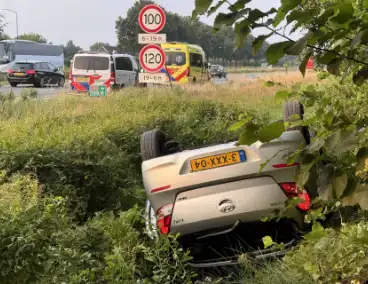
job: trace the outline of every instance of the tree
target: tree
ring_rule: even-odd
[[[163,32],[167,34],[168,41],[178,41],[191,43],[200,45],[205,50],[207,57],[213,57],[222,58],[228,60],[238,60],[249,59],[252,57],[251,50],[251,43],[254,37],[248,36],[246,45],[234,51],[233,43],[236,38],[234,28],[223,26],[216,35],[213,34],[212,27],[201,22],[198,18],[184,17],[177,14],[166,11],[167,20]],[[140,10],[147,2],[144,3],[136,2],[128,11],[125,18],[119,17],[116,23],[116,29],[118,40],[118,47],[125,52],[131,53],[137,55],[140,49],[137,39],[138,34],[141,32],[137,19]],[[260,52],[255,59],[260,59],[264,57],[264,52]],[[263,43],[262,48],[264,50],[268,43]]]
[[[273,35],[281,36],[282,41],[271,44],[266,51],[268,64],[277,64],[285,55],[300,56],[301,62],[299,68],[304,77],[307,63],[312,56],[319,65],[327,66],[327,71],[340,79],[340,86],[327,87],[318,85],[303,86],[297,85],[291,90],[287,89],[277,92],[276,97],[282,100],[299,98],[310,115],[307,121],[298,120],[292,123],[291,127],[307,127],[316,130],[316,135],[306,147],[296,150],[294,154],[288,157],[288,164],[300,158],[300,169],[296,179],[300,189],[306,189],[305,185],[312,169],[317,165],[319,171],[318,188],[319,198],[327,208],[337,208],[342,204],[347,206],[359,204],[362,209],[368,210],[368,120],[366,115],[368,102],[366,91],[368,86],[364,83],[368,78],[368,55],[366,50],[368,42],[368,1],[332,0],[312,1],[294,0],[282,0],[279,9],[272,8],[268,12],[250,8],[248,4],[253,0],[238,0],[229,6],[229,13],[217,13],[214,24],[214,32],[220,32],[224,26],[235,28],[237,47],[243,46],[248,36],[256,29],[263,28],[269,32],[256,38],[252,44],[253,54],[260,50],[263,43]],[[280,136],[285,129],[283,122],[274,122],[270,125],[263,125],[250,118],[237,125],[237,129],[241,130],[239,144],[247,144],[257,141],[267,142]],[[193,16],[212,14],[229,1],[195,0],[196,6]],[[302,31],[302,36],[297,40],[291,39],[289,35],[283,33],[286,27],[291,27],[291,33]],[[345,99],[346,103],[340,103],[336,98],[336,90],[342,92],[341,98]],[[361,92],[356,86],[365,87]],[[316,218],[310,215],[310,219]]]
[[[117,47],[113,46],[112,47],[109,43],[97,42],[95,43],[94,44],[90,46],[90,51],[95,51],[102,50],[102,52],[105,48],[108,52],[113,52],[111,51],[116,50],[117,52]]]
[[[4,35],[4,29],[6,25],[4,22],[4,17],[1,13],[0,16],[0,40],[8,39],[8,37],[5,33]]]
[[[70,61],[71,61],[74,55],[80,51],[82,51],[82,48],[78,46],[76,46],[72,40],[69,40],[65,46],[64,47],[64,53],[65,63],[68,67],[70,65]]]
[[[47,43],[47,39],[41,35],[40,34],[32,33],[28,33],[17,36],[17,39],[24,40],[28,40],[40,43]]]

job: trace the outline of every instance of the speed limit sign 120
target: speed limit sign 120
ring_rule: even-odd
[[[147,45],[142,48],[139,54],[139,60],[141,65],[143,69],[150,73],[155,73],[160,71],[165,65],[166,58],[165,57],[165,53],[163,49],[160,46],[151,44],[152,45]]]
[[[166,23],[166,16],[164,11],[160,6],[153,4],[149,4],[142,8],[142,9],[139,14],[138,18],[139,24],[142,30],[147,33],[157,33],[161,31],[164,27]]]

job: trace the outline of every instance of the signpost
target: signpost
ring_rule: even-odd
[[[139,54],[139,60],[141,65],[143,69],[150,73],[155,73],[160,71],[165,65],[165,54],[162,48],[157,45],[151,44],[142,48]]]
[[[166,42],[166,34],[158,34],[164,27],[166,23],[166,16],[164,11],[160,6],[153,4],[149,4],[142,8],[138,16],[138,21],[141,28],[146,34],[138,34],[138,43],[145,45],[141,50],[139,54],[139,60],[142,67],[147,73],[139,73],[139,83],[163,83],[169,80],[165,73],[160,72],[165,66],[166,59],[164,50],[158,45]]]
[[[142,30],[147,33],[157,33],[161,31],[164,27],[166,23],[166,17],[165,13],[163,9],[157,5],[153,4],[149,4],[144,7],[140,12],[138,18],[139,24]]]
[[[105,97],[107,94],[107,89],[105,85],[91,85],[89,91],[90,96],[93,97]]]

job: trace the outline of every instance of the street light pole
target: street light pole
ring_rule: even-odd
[[[15,14],[16,18],[16,23],[17,37],[19,36],[18,23],[18,15],[16,11],[9,9],[3,9],[3,10],[11,12]]]

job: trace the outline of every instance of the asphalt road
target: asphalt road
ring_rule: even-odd
[[[43,88],[36,88],[36,89],[38,93],[39,97],[43,98],[47,97],[51,97],[55,96],[59,93],[64,91],[64,89],[63,88],[51,87],[47,87]],[[15,87],[5,86],[1,86],[0,88],[0,92],[5,93],[12,91],[16,94],[14,95],[20,95],[23,90],[28,88],[32,88],[34,86],[23,85],[22,85]]]
[[[212,82],[217,85],[220,84],[225,84],[230,81],[236,81],[241,80],[244,78],[248,78],[259,77],[258,74],[230,74],[229,73],[228,78],[213,78]],[[65,92],[65,88],[51,87],[53,86],[49,87],[41,88],[36,88],[37,91],[40,98],[48,98],[57,96],[60,93]],[[4,86],[0,86],[0,92],[6,93],[11,91],[12,90],[15,94],[16,95],[20,95],[23,90],[27,88],[31,88],[34,86],[28,85],[20,85],[16,87]]]

